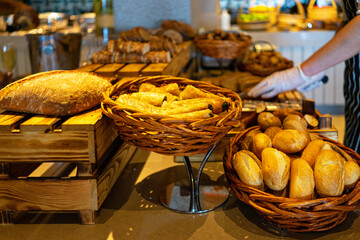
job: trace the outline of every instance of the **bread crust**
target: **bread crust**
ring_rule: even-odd
[[[271,189],[276,191],[280,191],[284,189],[287,185],[289,180],[290,174],[290,158],[284,153],[274,148],[265,148],[262,152],[262,171],[265,184]]]
[[[304,149],[307,145],[309,141],[309,139],[305,133],[301,131],[297,130],[289,129],[285,129],[287,130],[282,130],[280,131],[274,136],[272,144],[273,144],[273,147],[285,153],[295,153],[300,151]]]
[[[337,196],[341,195],[344,189],[344,182],[345,172],[344,163],[342,157],[336,152],[332,150],[321,150],[317,155],[315,159],[315,164],[314,173],[316,188],[317,193],[322,197],[331,196]]]
[[[102,93],[112,85],[108,80],[93,73],[68,70],[56,70],[52,71],[39,73],[28,76],[9,85],[0,91],[0,109],[37,114],[62,116],[71,115],[87,110],[100,104],[102,97]]]
[[[314,198],[315,183],[313,171],[309,164],[304,160],[300,158],[299,158],[292,161],[291,166],[290,186],[290,190],[289,197],[292,198],[307,200]]]

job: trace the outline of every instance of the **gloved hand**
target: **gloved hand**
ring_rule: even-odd
[[[326,72],[322,72],[311,77],[305,76],[300,67],[298,66],[292,68],[274,73],[267,77],[258,84],[248,92],[248,96],[252,97],[256,97],[260,96],[263,98],[271,98],[282,92],[291,90],[299,87],[310,82],[315,82],[321,80],[325,73]]]
[[[329,77],[325,76],[325,71],[324,71],[312,77],[311,78],[310,80],[305,82],[305,83],[297,88],[298,91],[303,92],[308,92],[314,89],[319,87],[324,84],[327,83]]]

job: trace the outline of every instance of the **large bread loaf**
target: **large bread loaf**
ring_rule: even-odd
[[[87,110],[101,103],[102,98],[102,94],[111,84],[105,79],[93,73],[67,70],[57,70],[53,71],[40,73],[28,76],[7,86],[0,91],[0,109],[37,114],[65,116],[66,115],[72,115]]]

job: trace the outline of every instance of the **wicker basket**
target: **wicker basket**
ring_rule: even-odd
[[[213,146],[235,125],[239,124],[239,120],[241,113],[241,100],[235,92],[203,82],[190,80],[185,78],[165,76],[156,76],[152,77],[141,77],[128,82],[120,82],[109,89],[104,94],[104,99],[101,105],[104,114],[113,119],[116,126],[122,139],[128,143],[143,149],[167,155],[184,156],[192,156],[197,154],[206,152]],[[159,86],[164,84],[175,83],[179,85],[180,90],[184,89],[186,85],[190,84],[204,91],[231,98],[230,106],[227,112],[207,119],[180,119],[155,115],[146,114],[141,112],[132,112],[122,109],[113,99],[122,94],[134,92],[138,90],[139,85],[146,82]]]
[[[237,59],[243,57],[247,49],[250,45],[252,41],[250,36],[248,36],[245,40],[241,41],[225,40],[220,40],[200,39],[199,37],[195,38],[195,44],[199,49],[202,53],[203,55],[215,58],[232,59]]]
[[[224,167],[227,179],[232,190],[239,199],[252,207],[267,220],[276,224],[280,227],[296,232],[303,232],[324,231],[332,228],[344,221],[349,211],[352,211],[360,208],[360,204],[358,200],[360,199],[360,182],[357,183],[355,187],[345,194],[341,196],[337,197],[320,198],[307,201],[282,197],[278,197],[266,192],[251,187],[241,182],[235,170],[232,165],[231,160],[233,156],[239,149],[239,143],[247,132],[260,127],[256,126],[246,130],[232,138],[224,156]],[[324,136],[318,135],[325,140],[334,143],[359,163],[360,157],[357,153],[341,144]]]
[[[275,72],[287,69],[293,67],[293,61],[289,60],[285,60],[283,64],[281,66],[277,67],[262,67],[261,69],[257,68],[252,64],[245,64],[244,66],[244,70],[249,72],[253,74],[253,75],[265,77],[270,75]]]

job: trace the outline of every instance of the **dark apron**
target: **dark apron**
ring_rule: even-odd
[[[360,74],[359,53],[353,57],[345,61],[344,84],[345,110],[345,128],[344,145],[360,153],[360,87]],[[346,16],[345,24],[356,16],[356,11],[359,9],[355,0],[343,0],[343,6],[344,12]]]

